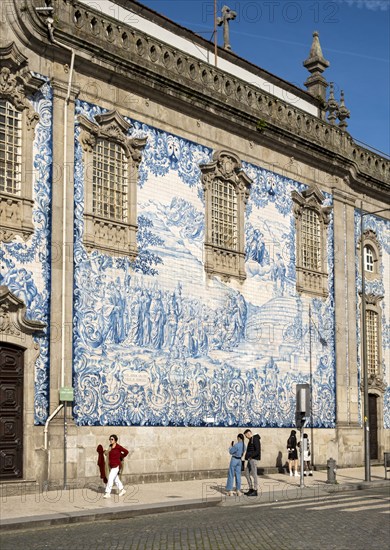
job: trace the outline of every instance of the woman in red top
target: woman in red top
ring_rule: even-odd
[[[110,448],[108,452],[108,459],[110,468],[110,472],[107,484],[106,486],[104,498],[110,498],[112,488],[114,483],[118,488],[119,492],[119,496],[123,496],[126,492],[122,483],[119,478],[119,472],[121,465],[122,461],[128,454],[128,450],[118,444],[118,436],[114,434],[109,437],[110,443]]]

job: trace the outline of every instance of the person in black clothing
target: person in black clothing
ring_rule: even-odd
[[[257,434],[252,435],[251,429],[247,429],[244,433],[245,437],[249,440],[245,456],[247,463],[245,470],[245,475],[248,482],[249,487],[249,491],[245,494],[248,496],[258,496],[257,462],[261,459],[261,453],[260,436]],[[253,484],[252,481],[252,477],[253,479]]]
[[[288,439],[287,443],[288,457],[288,461],[290,477],[294,475],[293,469],[294,467],[295,476],[297,477],[299,476],[298,469],[298,455],[297,444],[296,431],[292,430]]]

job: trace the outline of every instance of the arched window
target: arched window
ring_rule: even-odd
[[[363,255],[365,275],[369,280],[377,278],[380,276],[380,267],[382,250],[378,240],[374,231],[370,230],[366,230],[363,235]]]
[[[374,272],[374,252],[372,247],[368,245],[364,245],[364,267],[365,271],[372,273]]]

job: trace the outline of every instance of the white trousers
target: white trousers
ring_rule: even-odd
[[[123,488],[123,485],[119,477],[119,465],[118,467],[112,468],[110,471],[105,491],[106,493],[110,494],[114,483],[118,488],[120,492]]]

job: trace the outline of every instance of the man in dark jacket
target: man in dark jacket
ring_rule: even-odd
[[[245,495],[254,497],[258,496],[257,462],[261,459],[261,453],[260,436],[257,434],[252,435],[250,428],[244,431],[245,436],[248,440],[247,448],[245,456],[245,460],[247,460],[247,464],[245,470],[245,475],[249,486],[249,490]],[[253,478],[253,484],[252,482],[251,478]]]

